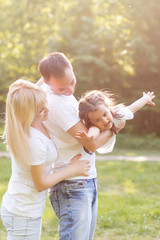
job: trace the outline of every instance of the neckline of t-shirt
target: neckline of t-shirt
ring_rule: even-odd
[[[52,139],[47,137],[47,136],[37,129],[31,126],[31,129],[35,130],[38,134],[40,134],[48,140],[51,141]]]

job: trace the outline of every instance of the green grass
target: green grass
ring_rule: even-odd
[[[158,239],[160,236],[159,226],[160,220],[160,206],[159,197],[160,191],[159,178],[160,163],[154,162],[137,163],[133,162],[117,161],[116,162],[111,161],[107,162],[102,162],[98,164],[99,195],[99,214],[95,240],[106,239],[132,239],[136,240],[143,239]]]
[[[97,162],[98,182],[98,190],[99,204],[97,225],[94,240],[156,240],[160,239],[160,203],[159,199],[160,193],[160,162],[138,162],[116,161]],[[43,217],[42,235],[40,240],[58,240],[57,230],[58,222],[50,206],[48,199],[47,200],[45,211]],[[0,158],[0,200],[6,190],[8,181],[10,174],[10,160],[6,158]],[[6,232],[0,221],[0,232],[1,240],[6,240]]]

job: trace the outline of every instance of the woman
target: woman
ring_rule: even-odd
[[[8,233],[7,240],[39,240],[40,238],[42,214],[44,210],[46,197],[48,188],[53,186],[59,182],[65,179],[73,176],[82,175],[86,176],[90,167],[88,161],[82,161],[78,160],[79,156],[73,158],[70,165],[58,172],[53,174],[50,173],[52,163],[56,160],[57,154],[56,148],[53,142],[50,138],[42,122],[48,119],[48,110],[46,104],[46,96],[42,89],[36,85],[27,81],[21,79],[16,81],[10,86],[7,98],[6,107],[6,118],[4,135],[11,158],[12,166],[12,172],[7,191],[3,197],[1,208],[1,216],[3,223],[7,230]]]

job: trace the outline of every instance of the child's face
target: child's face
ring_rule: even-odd
[[[107,107],[103,105],[99,105],[98,110],[94,111],[95,112],[90,112],[88,113],[88,117],[91,123],[95,126],[102,130],[108,130],[112,128],[113,122],[113,117],[110,111]]]
[[[66,73],[65,77],[61,79],[56,79],[55,77],[51,76],[47,84],[51,87],[54,92],[60,95],[64,95],[68,96],[74,93],[75,89],[76,79],[74,74],[72,70],[73,69],[67,68],[69,69],[66,69],[65,73]]]

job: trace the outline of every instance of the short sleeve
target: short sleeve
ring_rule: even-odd
[[[46,162],[47,153],[47,149],[45,148],[47,148],[44,143],[43,143],[41,139],[37,138],[34,138],[30,139],[31,157],[31,165],[40,165]]]
[[[116,113],[122,115],[123,116],[123,120],[130,120],[134,118],[134,115],[132,111],[127,107],[123,107],[119,109]]]
[[[78,103],[74,96],[57,96],[52,99],[48,99],[50,114],[49,112],[50,116],[49,117],[51,121],[53,121],[61,128],[66,132],[68,130],[80,121],[79,117],[78,116]],[[54,95],[50,96],[52,98],[53,96]]]
[[[93,126],[89,128],[88,133],[89,136],[93,136],[94,138],[94,139],[99,135],[100,131],[100,129],[94,126]]]
[[[104,154],[109,153],[113,151],[116,140],[116,136],[113,136],[108,142],[101,147],[97,149],[97,152],[101,154]]]

